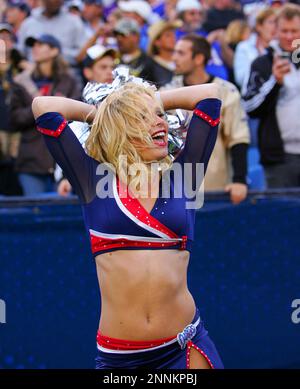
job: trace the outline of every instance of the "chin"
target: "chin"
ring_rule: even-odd
[[[163,150],[157,153],[156,154],[155,160],[159,161],[165,158],[168,154],[168,150],[166,149]]]
[[[168,155],[168,151],[167,147],[160,150],[154,151],[153,151],[150,153],[146,153],[148,154],[143,156],[144,161],[148,162],[155,161],[159,161],[163,159]]]

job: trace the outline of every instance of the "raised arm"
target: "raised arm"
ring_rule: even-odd
[[[215,83],[210,83],[208,84],[196,85],[174,89],[172,90],[166,90],[159,93],[165,110],[170,110],[179,108],[192,111],[196,106],[198,102],[207,98],[220,98],[219,86]]]
[[[191,177],[193,189],[198,190],[202,181],[196,178],[200,176],[197,170],[197,164],[203,164],[204,174],[205,174],[210,157],[216,142],[217,136],[221,105],[221,100],[219,100],[219,87],[215,84],[204,84],[165,91],[161,92],[161,98],[165,109],[170,109],[179,108],[187,110],[193,110],[193,115],[188,130],[185,145],[183,149],[174,161],[183,164],[187,163],[192,164],[192,177]]]
[[[93,120],[96,112],[96,108],[94,106],[75,100],[62,97],[50,96],[46,97],[36,97],[33,101],[32,106],[32,110],[35,117],[36,118],[48,112],[59,112],[67,121],[71,120],[76,121],[88,121],[90,124]]]
[[[99,163],[86,154],[79,141],[67,123],[67,120],[89,121],[93,120],[96,108],[92,106],[78,101],[60,97],[38,97],[34,99],[32,106],[33,112],[36,119],[37,130],[43,134],[45,142],[49,150],[53,157],[63,170],[82,203],[86,203],[92,200],[95,195],[95,190],[96,170]]]

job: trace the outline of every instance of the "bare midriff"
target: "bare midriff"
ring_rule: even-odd
[[[101,317],[99,327],[100,332],[105,336],[127,340],[150,340],[171,337],[182,331],[186,325],[192,321],[195,313],[195,305],[194,300],[187,286],[187,271],[189,259],[189,251],[171,250],[120,250],[102,254],[96,257],[97,271],[101,294]]]

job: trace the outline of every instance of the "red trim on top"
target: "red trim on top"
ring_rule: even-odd
[[[99,251],[112,249],[113,248],[120,248],[120,249],[128,247],[150,248],[158,248],[156,247],[163,248],[161,247],[171,248],[179,244],[181,242],[154,242],[138,241],[128,240],[125,238],[115,239],[111,239],[95,236],[91,234],[90,235],[91,249],[93,254]]]
[[[134,350],[145,349],[154,347],[162,345],[176,338],[176,336],[171,337],[146,341],[123,340],[109,337],[102,335],[98,330],[97,335],[97,341],[98,345],[108,349],[115,350]]]
[[[65,128],[67,124],[67,121],[64,119],[63,121],[56,130],[52,130],[43,128],[41,127],[37,127],[37,130],[43,134],[54,137],[59,137],[62,132]]]
[[[185,250],[186,248],[187,241],[187,237],[188,236],[184,235],[182,237],[181,247],[180,248],[181,250]]]
[[[201,118],[207,122],[213,127],[219,124],[220,120],[220,118],[215,119],[215,120],[204,112],[198,109],[195,109],[194,112],[197,116]]]
[[[117,177],[117,190],[121,201],[125,208],[136,218],[140,221],[152,228],[157,230],[165,234],[171,238],[179,238],[179,236],[164,225],[150,214],[142,205],[137,198],[131,196],[125,184],[121,183]]]

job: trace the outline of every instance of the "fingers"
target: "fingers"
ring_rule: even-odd
[[[274,69],[279,72],[286,73],[290,71],[290,62],[288,60],[280,59],[274,63]]]
[[[246,198],[247,194],[247,187],[245,184],[239,183],[233,183],[226,186],[225,189],[226,192],[230,192],[230,198],[232,203],[234,204],[238,204],[242,202]]]
[[[290,72],[291,68],[291,64],[290,64],[289,60],[280,58],[281,57],[274,57],[273,68],[273,73],[277,81],[277,82],[281,83],[283,82],[283,78],[286,74]]]
[[[60,196],[64,196],[64,197],[68,196],[71,192],[72,188],[68,180],[67,179],[63,179],[58,186],[57,191]]]

